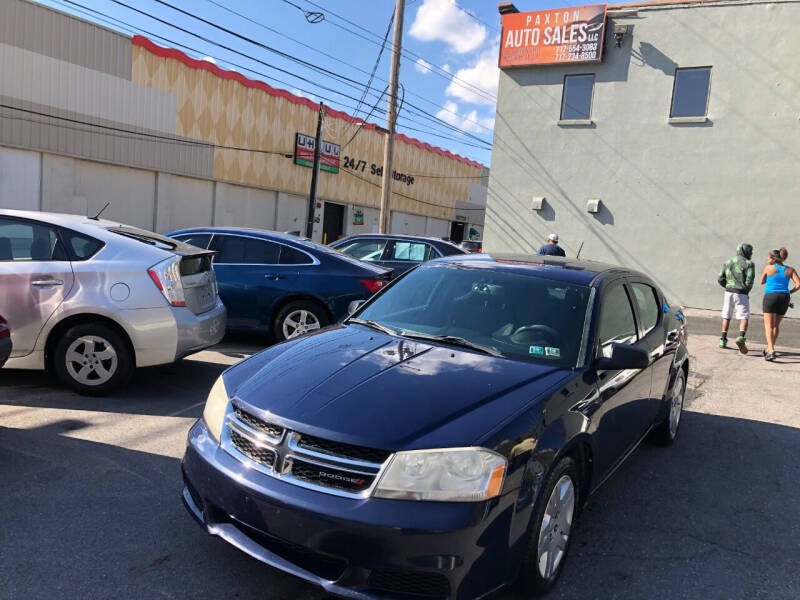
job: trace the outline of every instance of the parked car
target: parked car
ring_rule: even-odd
[[[469,253],[482,252],[482,241],[465,240],[460,243],[459,246],[464,251]]]
[[[425,261],[446,256],[464,254],[463,250],[450,242],[435,238],[406,235],[388,234],[358,234],[335,241],[330,246],[352,257],[391,269],[393,278]]]
[[[669,307],[657,285],[638,272],[591,263],[528,257],[473,254],[429,261],[396,280],[337,327],[273,347],[226,370],[211,389],[202,418],[191,429],[183,464],[185,506],[206,530],[265,563],[319,585],[332,595],[354,598],[480,598],[518,579],[534,595],[548,591],[561,573],[581,507],[646,436],[668,445],[677,438],[688,371],[685,322],[680,311]]]
[[[125,383],[137,367],[168,363],[219,342],[225,331],[225,309],[218,297],[210,253],[150,232],[113,222],[78,216],[7,210],[0,210],[0,307],[10,326],[13,349],[6,368],[51,369],[62,383],[83,395],[106,395]]]
[[[216,252],[214,263],[221,298],[228,310],[228,329],[234,331],[252,331],[272,334],[277,341],[290,339],[338,321],[346,316],[350,302],[366,299],[388,282],[390,271],[343,255],[325,246],[292,235],[253,229],[231,228],[195,228],[171,232],[168,236],[186,243]]]
[[[10,335],[10,330],[7,322],[4,317],[0,314],[0,368],[4,365],[10,354],[12,349],[12,345]]]

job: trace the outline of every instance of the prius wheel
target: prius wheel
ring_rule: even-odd
[[[656,443],[664,446],[671,445],[677,437],[678,432],[682,416],[685,396],[686,382],[683,370],[680,370],[677,376],[671,392],[668,397],[668,412],[667,416],[661,424],[653,431],[652,438]]]
[[[279,312],[273,327],[273,333],[277,342],[295,338],[305,334],[319,329],[327,325],[329,321],[324,310],[319,304],[308,301],[295,301],[288,304]]]
[[[97,396],[105,395],[113,391],[128,380],[133,370],[133,358],[127,344],[117,332],[103,324],[85,324],[72,327],[56,342],[53,355],[53,368],[60,381],[66,386],[82,395]]]
[[[578,502],[577,471],[574,461],[569,457],[561,459],[551,473],[545,483],[535,508],[530,537],[520,574],[519,582],[524,592],[537,596],[546,593],[555,583],[562,571],[572,537]]]

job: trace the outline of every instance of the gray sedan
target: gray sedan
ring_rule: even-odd
[[[8,320],[13,348],[5,368],[51,369],[63,384],[84,395],[104,395],[126,383],[136,367],[168,363],[219,342],[225,332],[226,310],[218,296],[211,253],[153,233],[108,221],[68,215],[0,210],[0,313]]]

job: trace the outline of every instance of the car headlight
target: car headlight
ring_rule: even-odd
[[[203,417],[208,428],[215,439],[219,442],[225,418],[226,411],[230,400],[222,376],[220,376],[214,384],[207,398],[203,414]]]
[[[507,464],[503,457],[489,450],[481,448],[457,448],[455,449],[427,450],[400,452],[393,457],[377,485],[373,495],[380,498],[460,502],[481,501],[500,495]]]

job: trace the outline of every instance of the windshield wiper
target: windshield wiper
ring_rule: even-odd
[[[346,321],[348,323],[354,323],[366,326],[391,335],[399,335],[397,331],[372,320],[367,320],[355,318],[351,318]]]
[[[497,357],[503,357],[502,353],[494,348],[474,343],[461,337],[449,335],[438,335],[413,332],[403,330],[399,333],[404,337],[415,339],[427,340],[440,342],[449,345],[464,347]]]

